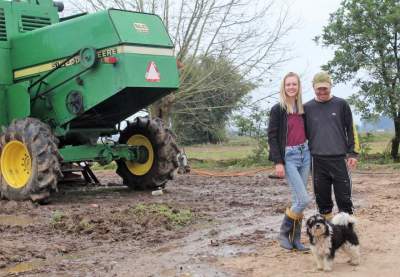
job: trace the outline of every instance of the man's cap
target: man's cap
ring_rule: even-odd
[[[326,72],[325,71],[321,71],[314,76],[313,81],[313,86],[316,90],[317,89],[321,87],[325,87],[327,88],[331,87],[332,83],[330,75]]]

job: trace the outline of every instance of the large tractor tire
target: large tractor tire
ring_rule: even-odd
[[[168,180],[172,180],[176,174],[179,165],[177,158],[179,151],[175,141],[175,135],[168,129],[164,127],[162,120],[158,118],[154,119],[150,119],[147,117],[137,117],[133,123],[129,123],[127,127],[120,133],[119,143],[133,145],[141,145],[147,148],[148,152],[148,158],[146,162],[142,163],[131,162],[122,159],[117,161],[117,174],[121,176],[125,185],[133,189],[142,190],[148,189],[163,188]]]
[[[33,118],[26,118],[24,119],[14,120],[0,136],[0,147],[1,151],[0,164],[1,168],[0,190],[2,197],[12,200],[26,200],[30,199],[36,202],[45,202],[50,195],[50,192],[57,189],[57,181],[61,175],[60,164],[60,156],[57,145],[57,138],[54,137],[49,126],[37,119]]]

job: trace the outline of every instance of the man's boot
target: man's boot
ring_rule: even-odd
[[[301,242],[301,236],[302,222],[302,218],[299,219],[294,221],[294,231],[292,240],[293,242],[293,248],[299,251],[308,251],[311,249],[309,248],[304,246]]]
[[[333,217],[333,213],[331,211],[330,213],[322,214],[321,214],[325,219],[325,220],[330,222],[331,221]]]

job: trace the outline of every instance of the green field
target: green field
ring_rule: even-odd
[[[221,144],[205,144],[189,146],[184,148],[185,151],[189,158],[199,160],[219,161],[224,160],[240,159],[244,159],[250,155],[256,147],[256,140],[248,137],[233,137],[227,143]]]
[[[198,168],[222,170],[227,169],[248,168],[259,167],[260,165],[256,163],[246,162],[253,153],[257,146],[257,140],[247,137],[233,137],[227,143],[214,145],[210,144],[196,145],[184,148],[192,168]],[[366,166],[369,164],[374,164],[391,163],[390,158],[388,158],[388,153],[390,153],[390,142],[393,136],[391,133],[369,133],[371,134],[360,133],[360,144],[363,149],[362,154],[359,159],[361,163],[361,166]]]
[[[360,134],[361,145],[365,148],[370,148],[367,150],[368,154],[379,154],[389,150],[390,148],[390,143],[392,138],[394,134],[390,133],[372,133],[368,135],[364,133]]]

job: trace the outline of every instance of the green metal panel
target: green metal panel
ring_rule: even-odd
[[[27,32],[32,29],[39,28],[45,25],[49,24],[53,24],[59,22],[59,19],[57,10],[53,5],[53,1],[49,0],[40,0],[40,5],[34,1],[0,1],[0,8],[3,7],[7,10],[6,17],[7,15],[7,26],[8,38],[9,40],[17,36],[22,32]],[[23,29],[29,24],[31,28],[27,29]]]
[[[179,78],[176,66],[176,59],[172,56],[158,56],[134,54],[117,54],[116,56],[120,61],[115,65],[100,63],[94,68],[83,74],[79,77],[83,80],[83,87],[72,80],[49,94],[50,101],[52,104],[52,110],[50,110],[45,100],[38,99],[32,109],[33,116],[40,118],[53,118],[58,125],[65,124],[78,116],[69,112],[66,105],[66,99],[68,94],[72,91],[78,91],[82,93],[84,100],[84,107],[85,111],[93,108],[100,104],[127,87],[136,88],[136,87],[163,88],[173,90],[178,88],[179,84]],[[82,66],[80,64],[60,69],[60,74],[57,73],[47,81],[51,84],[56,84],[61,82],[69,76],[72,76],[82,70]],[[150,62],[154,62],[156,64],[160,74],[160,82],[148,82],[145,78],[147,68]],[[137,111],[132,110],[131,115]],[[100,111],[106,113],[108,111]],[[140,96],[138,95],[138,102]]]
[[[100,49],[125,43],[139,45],[150,45],[156,47],[160,47],[173,48],[172,43],[163,25],[161,20],[158,16],[117,10],[109,10],[76,18],[24,34],[17,36],[13,41],[12,57],[13,65],[13,69],[19,69],[52,61],[68,57],[77,51],[85,47],[93,47]]]
[[[143,152],[140,147],[135,146],[123,145],[116,145],[99,144],[95,145],[68,146],[60,149],[60,153],[63,158],[64,162],[94,161],[96,161],[104,165],[110,163],[114,160],[123,159],[135,162],[140,159],[147,160],[147,153]]]
[[[6,101],[7,105],[6,108],[8,121],[10,124],[13,119],[21,119],[30,116],[30,109],[31,105],[30,96],[27,91],[28,83],[23,81],[22,83],[16,84],[8,87],[6,94]]]
[[[71,146],[67,146],[60,149],[60,153],[63,158],[64,163],[65,162],[91,161],[97,161],[103,163],[101,164],[106,164],[112,162],[112,150],[107,145],[103,145],[97,144],[99,145],[93,145]]]
[[[98,49],[113,45],[119,44],[119,38],[110,19],[107,10],[101,12],[80,17],[27,33],[20,35],[13,40],[13,47],[11,51],[11,55],[14,69],[18,69],[64,58],[85,47],[94,47]]]
[[[10,124],[13,119],[24,118],[30,115],[30,109],[31,103],[29,94],[27,93],[27,89],[28,83],[24,82],[19,84],[8,86],[0,86],[0,126],[6,127]]]
[[[155,15],[150,16],[147,14],[132,12],[116,10],[110,10],[109,13],[121,39],[121,43],[127,43],[147,45],[167,47],[173,47],[171,39],[166,31],[161,19]]]
[[[9,20],[12,18],[10,12],[11,2],[0,2],[0,48],[9,48],[9,38],[11,34],[11,30],[10,29],[12,25],[11,22],[13,21]]]
[[[9,30],[11,25],[10,20],[11,16],[10,11],[11,2],[0,2],[0,84],[11,84],[13,79],[12,78],[12,74],[10,58],[10,42],[9,40],[10,32]]]
[[[121,63],[123,78],[127,87],[145,87],[152,88],[150,87],[172,88],[177,89],[179,85],[179,77],[176,64],[176,60],[174,56],[141,55],[139,54],[127,54],[121,59]],[[150,62],[154,62],[156,65],[159,72],[160,80],[159,82],[152,82],[146,81],[146,71],[148,67]],[[132,68],[133,64],[135,67],[134,71]]]
[[[59,22],[57,11],[51,0],[40,0],[40,6],[34,1],[23,1],[19,2],[13,1],[0,1],[0,84],[8,84],[12,83],[12,67],[11,65],[13,61],[10,56],[10,44],[13,39],[21,34],[21,32],[28,33],[32,30],[50,24]],[[35,51],[34,45],[27,44],[22,47],[25,48],[25,52],[28,47]]]
[[[8,126],[8,121],[6,111],[7,107],[6,102],[6,89],[5,87],[0,85],[0,128]]]
[[[59,19],[57,9],[52,5],[51,1],[41,1],[40,5],[36,4],[35,1],[29,2],[12,2],[12,12],[14,28],[14,32],[10,35],[13,37],[20,33],[24,33],[50,25],[59,22]]]
[[[0,85],[3,84],[12,84],[13,80],[12,72],[11,67],[10,54],[10,50],[6,48],[0,48]]]

